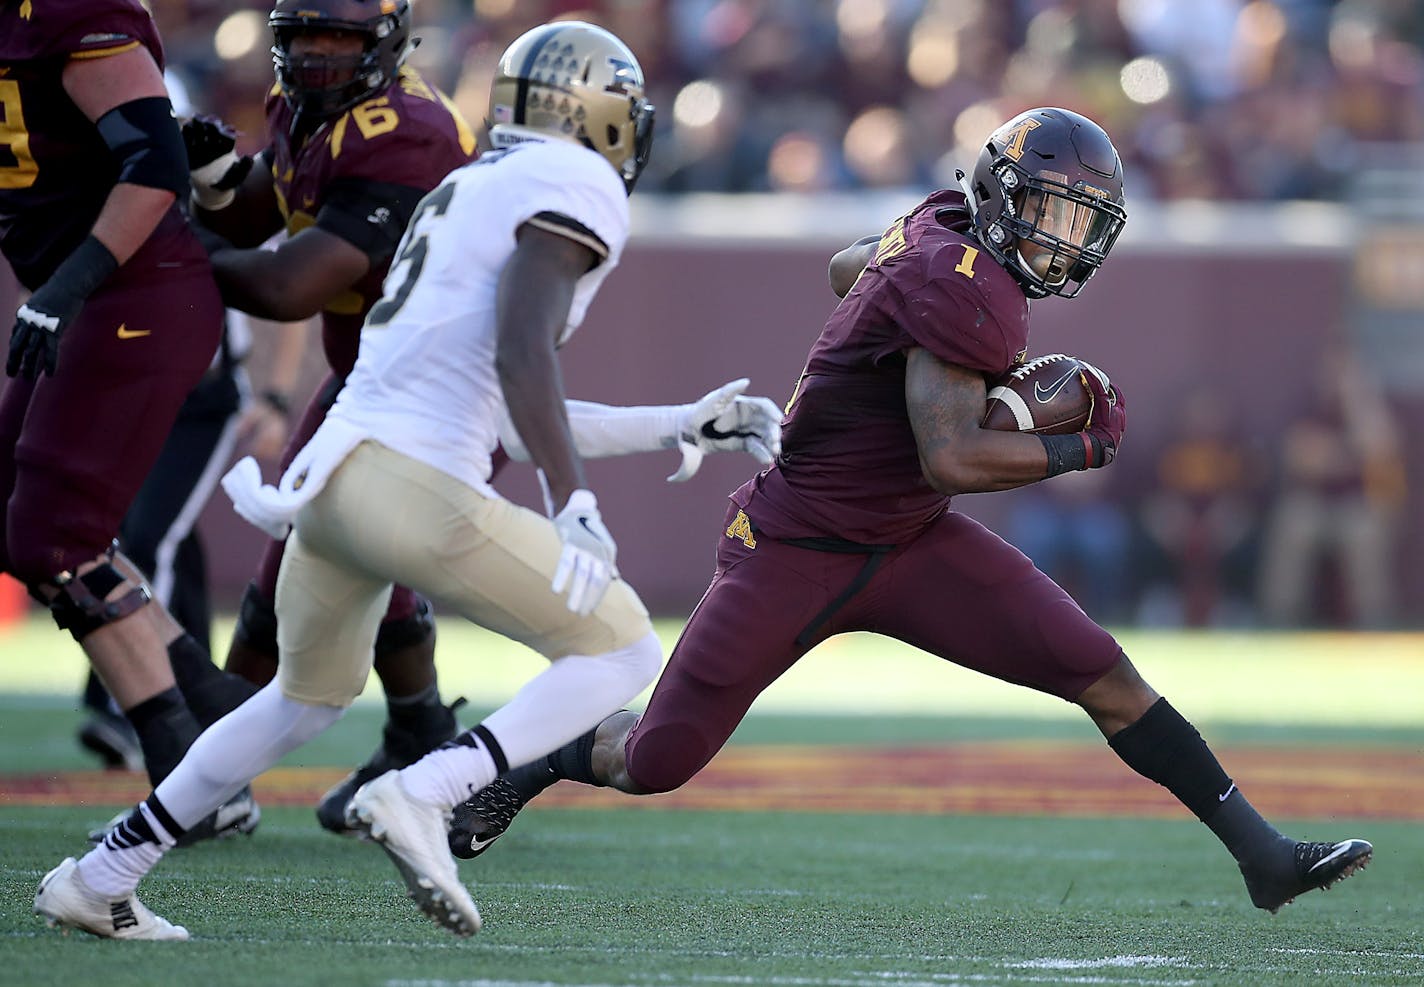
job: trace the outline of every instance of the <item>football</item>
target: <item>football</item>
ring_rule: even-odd
[[[989,386],[983,427],[996,430],[1049,434],[1065,434],[1081,431],[1086,427],[1093,405],[1093,398],[1081,375],[1091,371],[1088,365],[1069,355],[1057,353],[1035,358],[1017,366]]]

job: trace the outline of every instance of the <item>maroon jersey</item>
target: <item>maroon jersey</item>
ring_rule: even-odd
[[[732,497],[759,530],[774,538],[833,537],[866,544],[900,544],[914,537],[946,510],[949,498],[933,489],[924,478],[905,402],[906,351],[921,346],[943,360],[995,378],[1024,357],[1028,331],[1028,300],[1013,278],[965,233],[970,220],[963,194],[940,190],[893,224],[881,238],[876,255],[828,321],[812,349],[783,424],[783,454],[777,465],[745,484]]]
[[[447,173],[475,157],[475,135],[448,99],[411,69],[403,67],[396,81],[381,95],[370,98],[335,119],[326,121],[297,147],[290,136],[294,113],[274,86],[267,103],[269,146],[267,153],[289,236],[314,224],[351,242],[370,256],[372,268],[353,288],[330,301],[322,311],[323,345],[329,366],[342,378],[354,367],[364,315],[381,296],[382,283],[395,247],[420,196],[437,186]]]
[[[154,24],[137,0],[67,0],[63,2],[0,2],[0,248],[22,283],[35,290],[89,233],[117,177],[118,165],[92,122],[75,106],[63,89],[61,75],[69,60],[106,57],[144,46],[162,68],[163,52]],[[144,277],[161,263],[166,269],[191,263],[206,264],[206,258],[175,205],[143,246],[110,280],[115,282]]]

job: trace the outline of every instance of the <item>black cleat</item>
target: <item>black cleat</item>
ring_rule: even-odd
[[[440,706],[438,719],[422,725],[422,731],[418,734],[402,729],[389,721],[384,725],[382,742],[369,758],[324,795],[316,808],[317,819],[323,828],[337,835],[363,837],[363,833],[347,824],[346,808],[359,788],[390,771],[401,769],[413,763],[458,735],[460,728],[454,712],[465,703],[465,698],[458,698],[448,706]]]
[[[1274,913],[1303,893],[1317,889],[1324,889],[1364,868],[1371,859],[1373,848],[1369,842],[1359,839],[1348,839],[1337,842],[1297,842],[1293,848],[1293,859],[1281,861],[1274,867],[1240,865],[1253,904]]]
[[[176,845],[181,848],[212,839],[225,839],[240,835],[251,835],[259,825],[261,817],[260,807],[254,797],[250,786],[246,786],[212,813],[189,829],[178,839]],[[111,830],[126,819],[132,810],[124,810],[103,826],[88,833],[88,840],[95,845],[100,844]]]
[[[452,855],[462,859],[473,859],[487,850],[510,826],[515,816],[526,804],[526,800],[505,777],[500,777],[478,792],[469,800],[455,807],[449,835],[449,844]]]

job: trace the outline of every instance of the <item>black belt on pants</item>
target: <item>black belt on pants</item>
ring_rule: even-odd
[[[867,556],[864,563],[844,589],[821,610],[801,631],[794,640],[797,645],[806,646],[810,644],[815,634],[846,602],[867,585],[887,555],[898,546],[893,544],[862,544],[830,536],[820,537],[773,539],[785,545],[812,550],[840,554],[854,554]]]

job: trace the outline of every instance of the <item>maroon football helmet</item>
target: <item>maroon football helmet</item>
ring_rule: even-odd
[[[393,81],[409,49],[411,18],[408,0],[278,0],[268,19],[275,39],[272,51],[276,78],[289,105],[299,113],[321,118],[330,118],[385,90]],[[300,33],[315,31],[346,31],[363,37],[364,51],[355,56],[293,55],[290,50],[291,40]]]
[[[1121,163],[1110,138],[1097,124],[1082,115],[1059,108],[1037,108],[1022,113],[998,128],[989,138],[978,159],[968,185],[978,239],[994,258],[1014,275],[1029,297],[1075,296],[1105,259],[1126,221]]]

